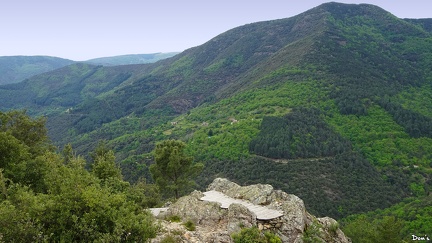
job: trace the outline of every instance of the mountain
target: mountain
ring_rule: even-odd
[[[0,56],[0,85],[15,83],[17,83],[33,76],[48,72],[76,63],[75,61],[56,57],[44,56]],[[176,52],[169,53],[138,54],[136,54],[106,57],[92,59],[84,62],[85,63],[93,65],[99,65],[110,66],[123,65],[138,64],[151,63],[179,54]]]
[[[19,83],[5,85],[1,86],[0,90],[2,102],[2,106],[12,109],[28,109],[31,114],[38,115],[46,115],[55,112],[62,112],[83,102],[90,99],[94,99],[105,92],[110,92],[124,81],[132,77],[133,72],[141,72],[142,68],[138,66],[130,65],[119,66],[107,68],[99,66],[82,63],[74,63],[74,64],[48,72],[34,76]]]
[[[410,22],[414,24],[418,25],[422,28],[429,32],[432,32],[432,19],[428,18],[430,19],[404,19],[405,21]]]
[[[0,56],[0,85],[4,84],[15,83],[19,82],[34,75],[50,71],[55,69],[60,68],[73,63],[75,61],[55,57],[43,56]]]
[[[166,139],[181,139],[188,144],[188,153],[206,164],[203,174],[197,179],[200,186],[208,185],[215,177],[226,177],[240,184],[268,183],[279,189],[295,194],[303,199],[309,211],[317,215],[327,215],[339,219],[353,214],[386,208],[401,202],[405,198],[425,199],[432,189],[432,107],[430,103],[431,93],[432,35],[428,26],[429,20],[412,20],[400,19],[374,5],[327,3],[290,18],[247,24],[222,33],[204,44],[155,63],[112,67],[77,64],[32,78],[19,85],[0,86],[0,102],[2,109],[25,108],[32,114],[47,114],[47,124],[51,138],[60,147],[70,142],[79,153],[84,155],[93,150],[99,140],[105,140],[108,146],[114,149],[126,179],[134,181],[143,176],[152,181],[147,167],[152,163],[152,151],[156,142]]]
[[[85,61],[87,63],[97,65],[111,66],[122,65],[139,64],[152,63],[162,59],[169,58],[179,53],[177,52],[170,52],[168,53],[163,53],[141,54],[135,54],[115,56],[108,57],[104,57],[92,59]]]

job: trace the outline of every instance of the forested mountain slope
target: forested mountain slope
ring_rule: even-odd
[[[291,18],[249,24],[225,32],[202,45],[153,64],[118,67],[102,67],[86,65],[68,67],[63,75],[73,76],[70,88],[75,96],[59,106],[61,111],[51,112],[48,121],[50,136],[60,146],[70,142],[81,154],[86,154],[103,138],[115,151],[125,176],[132,181],[144,174],[151,181],[147,168],[152,162],[151,152],[156,141],[173,138],[187,141],[189,154],[206,164],[203,174],[198,180],[200,185],[205,185],[216,177],[227,177],[241,184],[267,183],[303,198],[310,211],[319,215],[329,215],[336,218],[391,206],[410,196],[425,201],[432,188],[432,107],[430,103],[432,91],[432,35],[427,24],[429,20],[408,20],[400,19],[373,5],[328,3]],[[58,93],[54,99],[42,95],[38,88],[32,96],[45,98],[48,105],[69,96]],[[22,104],[18,98],[12,103],[37,108],[40,115],[46,105],[36,103],[37,98]],[[46,76],[35,83],[44,83],[51,76]],[[10,86],[2,86],[1,91],[10,90]],[[89,93],[93,84],[97,88]]]
[[[410,22],[414,24],[418,25],[426,30],[426,31],[431,32],[432,32],[432,19],[428,18],[429,19],[404,19],[405,21]]]
[[[34,75],[46,72],[72,64],[75,61],[55,57],[43,56],[0,56],[0,85],[4,84],[15,83],[19,82]]]
[[[62,112],[79,104],[90,99],[93,99],[106,92],[112,92],[113,89],[129,79],[133,79],[135,73],[141,73],[144,69],[140,66],[131,65],[127,66],[109,67],[96,66],[82,63],[76,63],[71,65],[38,75],[19,83],[0,86],[0,100],[2,104],[2,109],[19,109],[26,108],[33,114],[39,115]]]

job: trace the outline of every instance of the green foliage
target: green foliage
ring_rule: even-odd
[[[161,190],[168,193],[174,193],[175,198],[179,198],[179,196],[195,184],[193,180],[203,169],[203,164],[199,163],[193,163],[193,158],[184,154],[185,143],[177,140],[167,140],[157,144],[155,150],[154,149],[155,163],[149,167],[154,180]]]
[[[396,237],[395,242],[401,241],[402,239],[408,241],[412,240],[411,236],[412,234],[420,236],[432,234],[432,218],[430,217],[432,212],[432,203],[431,196],[429,196],[416,199],[412,198],[383,210],[377,210],[364,214],[351,216],[342,220],[342,230],[355,242],[377,242],[378,237],[382,239],[385,236],[377,236],[378,232],[388,236],[389,237]]]
[[[51,151],[52,147],[48,143],[48,139],[46,133],[46,129],[44,125],[45,120],[40,118],[36,119],[32,119],[26,115],[25,111],[12,111],[4,113],[0,112],[0,168],[4,169],[4,176],[12,180],[16,183],[21,183],[27,185],[31,185],[32,188],[38,191],[43,191],[45,186],[42,177],[47,168],[44,161],[39,158],[47,151]]]
[[[384,99],[380,99],[380,105],[393,116],[394,120],[400,125],[404,127],[406,132],[412,137],[416,138],[421,137],[427,137],[432,138],[432,118],[413,111],[404,109],[401,105],[389,101]]]
[[[336,235],[337,231],[339,228],[339,223],[336,222],[336,223],[330,225],[329,227],[329,231],[332,235]]]
[[[107,186],[113,190],[124,192],[130,186],[128,182],[123,181],[120,166],[116,165],[114,152],[112,150],[108,150],[104,142],[100,142],[93,153],[90,154],[93,160],[93,164],[91,166],[91,173],[95,176],[101,180],[101,184]]]
[[[167,220],[171,222],[181,222],[181,218],[177,215],[173,215],[167,218]]]
[[[264,234],[265,238],[266,238],[268,243],[282,243],[282,239],[281,241],[280,237],[273,233],[269,231],[265,231]]]
[[[418,138],[412,138],[405,132],[403,127],[397,124],[387,112],[382,108],[376,105],[371,105],[368,109],[368,116],[362,116],[348,115],[346,116],[334,113],[327,117],[327,121],[339,132],[345,137],[351,140],[354,146],[360,150],[371,163],[381,168],[385,168],[382,172],[391,184],[396,184],[405,191],[405,195],[410,195],[409,189],[414,193],[418,193],[420,189],[426,192],[431,190],[431,184],[426,182],[430,180],[430,159],[432,155],[429,151],[432,146],[432,139],[424,137]],[[410,186],[413,182],[417,185],[422,185],[423,189]]]
[[[178,243],[178,239],[174,236],[169,234],[167,235],[163,238],[162,238],[160,242],[163,243]]]
[[[143,208],[150,208],[159,206],[161,203],[161,195],[160,195],[158,187],[154,184],[147,184],[145,180],[146,179],[140,179],[140,180],[131,186],[130,186],[126,192],[126,197],[127,195],[128,200],[135,202],[138,205]]]
[[[6,163],[1,165],[5,171],[11,170],[15,172],[12,176],[0,170],[0,235],[5,242],[43,242],[47,241],[60,242],[70,242],[81,241],[88,242],[101,241],[116,242],[121,241],[142,242],[155,236],[157,230],[152,215],[130,198],[137,198],[138,191],[130,190],[126,193],[129,183],[121,181],[121,174],[115,173],[96,173],[101,179],[84,169],[85,161],[73,152],[71,146],[66,146],[63,152],[63,156],[53,153],[45,143],[43,133],[39,138],[46,149],[42,150],[40,143],[28,138],[22,135],[22,128],[32,131],[39,131],[39,123],[22,114],[11,122],[1,123],[10,127],[2,127],[2,138],[0,147],[12,151],[12,153],[1,153],[5,155],[13,155],[14,150],[26,156],[17,156],[16,166]],[[95,164],[99,171],[110,171],[111,163],[106,164],[104,169],[99,160],[114,162],[112,151],[108,151],[103,158],[97,156]],[[21,124],[34,124],[34,126],[25,126]],[[109,179],[115,179],[114,183]]]
[[[121,171],[119,167],[116,166],[115,161],[115,157],[113,151],[112,152],[111,150],[106,153],[102,155],[96,157],[92,166],[91,172],[97,177],[102,180],[106,180],[110,178],[118,179],[118,180],[122,179]]]
[[[307,107],[316,105],[325,99],[325,94],[319,90],[319,85],[312,81],[299,83],[286,81],[286,83],[268,87],[261,89],[256,89],[244,92],[211,105],[203,106],[193,110],[189,115],[178,118],[178,125],[172,129],[172,134],[177,137],[188,137],[188,152],[200,160],[218,159],[237,160],[240,158],[249,156],[249,143],[259,131],[259,127],[262,119],[266,116],[282,116],[288,113],[292,107],[301,106]],[[209,128],[213,133],[212,137],[208,135]],[[208,126],[202,126],[204,122],[208,123]],[[237,120],[233,122],[232,119]]]
[[[195,231],[196,228],[195,223],[190,220],[189,220],[184,223],[183,224],[187,230],[191,231]]]
[[[402,221],[392,216],[386,216],[381,219],[377,219],[372,222],[368,221],[365,217],[361,216],[356,219],[348,223],[343,229],[344,233],[351,238],[353,242],[371,242],[383,243],[390,242],[403,242],[401,233],[402,229]]]
[[[428,71],[424,71],[430,62],[431,45],[423,44],[429,38],[425,31],[401,19],[396,18],[390,14],[372,6],[363,5],[348,10],[349,6],[331,8],[332,16],[327,19],[329,26],[329,35],[325,35],[319,48],[320,54],[312,60],[319,67],[337,75],[333,79],[333,94],[341,114],[348,114],[365,115],[367,105],[363,101],[367,98],[371,99],[388,95],[394,95],[404,88],[411,86],[417,86],[424,83]]]
[[[428,117],[432,117],[432,105],[430,101],[432,94],[432,87],[429,83],[420,87],[409,87],[401,92],[394,98],[395,102],[400,103],[405,109],[414,111]]]
[[[261,126],[260,132],[257,137],[253,139],[249,145],[250,151],[256,154],[267,157],[277,159],[282,158],[287,159],[310,158],[317,158],[334,156],[341,153],[351,150],[351,143],[332,130],[324,121],[321,117],[320,111],[316,109],[307,109],[297,108],[283,118],[273,117],[264,117]]]
[[[308,225],[308,226],[303,233],[303,242],[307,243],[311,243],[324,242],[321,237],[321,233],[320,230],[321,226],[316,220],[311,223],[313,224]]]
[[[385,181],[382,176],[361,154],[354,152],[349,152],[338,155],[333,158],[313,159],[284,160],[277,161],[259,157],[245,158],[238,161],[212,160],[207,162],[205,169],[199,179],[200,184],[207,185],[216,177],[225,177],[243,185],[262,183],[271,184],[274,188],[289,192],[303,199],[309,212],[319,216],[329,216],[335,218],[345,217],[351,214],[365,212],[380,208],[388,207],[400,201],[401,189]],[[219,173],[215,176],[214,171]]]
[[[234,242],[237,243],[280,243],[282,242],[280,238],[274,234],[270,232],[261,232],[257,227],[254,227],[250,228],[243,228],[237,233],[233,233],[231,236]]]
[[[130,78],[135,69],[131,67],[125,67],[107,68],[80,63],[77,63],[72,65],[32,77],[20,83],[7,85],[0,87],[0,102],[2,110],[9,109],[20,109],[24,108],[28,109],[32,115],[45,115],[66,116],[70,120],[57,125],[62,126],[71,124],[76,125],[77,120],[84,119],[87,113],[83,112],[74,113],[77,105],[83,103],[94,101],[100,95],[112,92],[114,88]]]
[[[36,119],[32,119],[27,115],[25,110],[19,111],[0,112],[0,132],[6,132],[10,134],[17,139],[21,141],[22,144],[29,147],[31,152],[36,155],[40,155],[40,151],[43,151],[48,148],[48,141],[47,130],[45,126],[45,119],[41,117]]]
[[[351,238],[353,242],[357,242],[374,243],[377,237],[376,235],[377,233],[375,226],[373,225],[364,218],[358,218],[342,228],[343,231],[347,236]]]

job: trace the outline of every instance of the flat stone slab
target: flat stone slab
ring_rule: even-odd
[[[221,204],[221,208],[227,209],[231,204],[236,203],[240,204],[248,208],[252,212],[256,215],[258,220],[269,220],[277,218],[283,216],[283,212],[277,210],[266,208],[268,207],[253,204],[245,200],[231,198],[223,193],[216,191],[213,190],[202,193],[206,195],[200,199],[206,201],[213,202],[217,202]]]
[[[168,210],[168,207],[164,207],[166,208],[149,208],[149,209],[154,216],[158,216],[161,212],[164,212]]]

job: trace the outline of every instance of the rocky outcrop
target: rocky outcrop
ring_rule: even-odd
[[[302,200],[296,196],[279,190],[274,190],[272,186],[260,184],[247,186],[241,186],[224,178],[217,178],[208,186],[207,191],[215,190],[235,199],[240,199],[245,200],[255,205],[261,205],[267,208],[277,210],[283,212],[283,216],[267,220],[259,220],[254,213],[245,206],[241,204],[232,204],[226,209],[221,208],[219,203],[200,200],[205,196],[202,192],[196,191],[187,196],[181,198],[169,207],[167,211],[162,213],[158,216],[162,223],[163,233],[151,242],[159,242],[165,237],[175,237],[178,242],[232,242],[230,235],[241,230],[244,227],[256,227],[260,230],[272,232],[281,238],[282,242],[290,242],[301,243],[306,237],[315,242],[329,242],[342,243],[351,242],[338,227],[337,222],[333,219],[327,217],[323,218],[317,218],[307,212]],[[196,227],[195,231],[189,231],[180,223],[169,223],[165,220],[174,216],[180,217],[183,222],[189,221],[194,223]],[[173,226],[176,230],[172,230]]]

